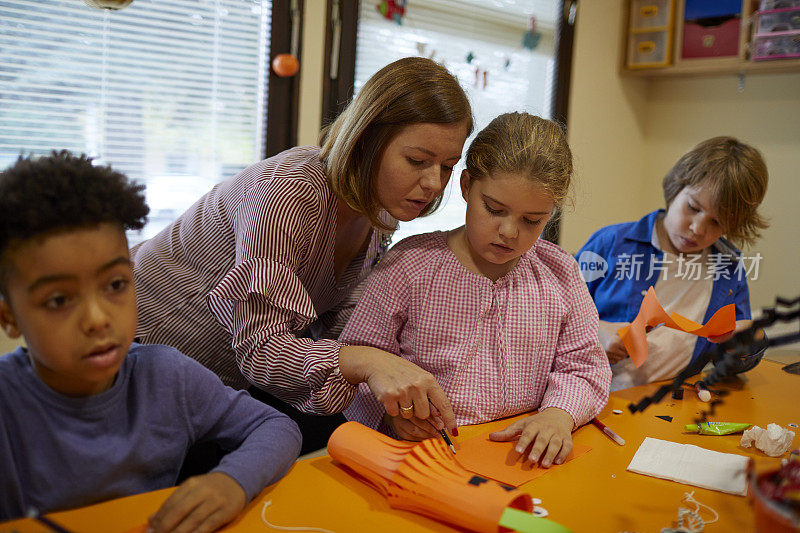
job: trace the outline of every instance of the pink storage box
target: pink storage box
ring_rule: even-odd
[[[794,58],[800,57],[800,31],[793,31],[789,32],[784,32],[764,34],[758,34],[754,36],[752,48],[752,59],[756,61],[763,60]]]
[[[740,18],[735,16],[716,26],[703,26],[695,22],[686,22],[683,29],[683,37],[681,58],[734,57],[738,55],[740,24]]]
[[[789,31],[800,30],[800,8],[792,8],[766,12],[760,12],[757,17],[756,32],[758,34]]]
[[[782,9],[800,7],[800,0],[761,0],[759,10],[762,11]]]

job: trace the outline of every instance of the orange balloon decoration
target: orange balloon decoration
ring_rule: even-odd
[[[529,513],[534,509],[530,495],[513,488],[504,486],[476,475],[464,469],[456,462],[452,453],[440,439],[429,439],[418,443],[398,441],[353,421],[340,425],[328,440],[328,451],[331,457],[360,476],[386,497],[391,507],[414,512],[470,530],[491,533],[509,530],[498,524],[506,508],[518,509]]]
[[[291,54],[287,54],[279,54],[273,59],[272,64],[273,71],[280,77],[290,77],[295,75],[299,69],[299,62],[295,56]]]

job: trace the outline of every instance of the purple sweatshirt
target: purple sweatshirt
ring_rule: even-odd
[[[239,391],[224,386],[216,375],[192,359],[167,346],[133,344],[111,388],[99,394],[81,398],[65,397],[46,386],[31,367],[26,350],[21,348],[0,358],[0,520],[21,517],[32,507],[43,512],[79,507],[105,500],[174,486],[188,447],[199,441],[213,440],[229,452],[214,471],[227,473],[241,485],[249,501],[265,487],[281,478],[299,454],[301,439],[297,425],[285,415]]]

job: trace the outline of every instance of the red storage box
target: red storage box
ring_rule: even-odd
[[[716,25],[704,26],[702,20],[686,21],[683,29],[682,58],[734,57],[738,55],[739,47],[740,26],[741,22],[739,16],[733,16]]]

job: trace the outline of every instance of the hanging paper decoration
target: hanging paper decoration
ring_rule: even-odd
[[[488,71],[477,66],[474,71],[475,78],[474,81],[474,88],[480,88],[485,89],[487,85],[488,79]]]
[[[385,18],[393,21],[400,25],[402,24],[402,21],[405,14],[406,0],[382,0],[376,7],[377,11]]]
[[[421,42],[416,42],[416,46],[419,56],[426,57],[432,60],[434,59],[437,52],[433,48],[426,56],[427,43]]]
[[[472,51],[469,51],[465,59],[468,64],[471,64],[475,58],[476,57]]]
[[[542,34],[536,30],[536,21],[535,17],[530,17],[529,28],[523,35],[522,40],[522,46],[529,50],[534,50],[538,45],[541,38]]]
[[[420,442],[398,441],[353,421],[340,425],[329,438],[328,451],[331,457],[361,477],[385,497],[392,508],[415,512],[468,530],[492,533],[506,531],[504,522],[512,515],[518,522],[529,518],[539,531],[567,531],[562,526],[531,514],[533,503],[530,495],[473,474],[459,466],[451,452],[440,439],[430,439]]]

